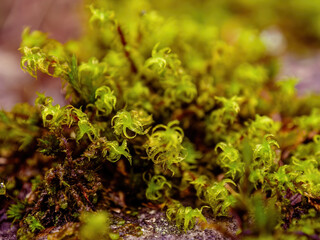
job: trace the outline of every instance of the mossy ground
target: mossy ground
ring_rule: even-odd
[[[135,1],[88,1],[87,32],[82,38],[64,44],[50,38],[47,34],[27,28],[23,31],[21,47],[21,68],[35,78],[42,73],[62,80],[64,94],[69,105],[61,106],[43,93],[38,93],[34,105],[19,103],[10,111],[0,111],[0,154],[3,162],[0,186],[1,201],[11,222],[20,225],[16,235],[20,240],[40,238],[59,239],[93,239],[141,238],[143,233],[161,238],[170,237],[183,238],[195,233],[194,238],[209,238],[213,233],[223,237],[251,239],[285,239],[316,238],[320,233],[319,218],[320,180],[320,95],[299,96],[296,89],[297,79],[288,77],[277,82],[279,59],[286,44],[290,50],[298,46],[305,51],[304,41],[316,48],[320,36],[319,5],[298,0],[294,0],[287,6],[295,15],[289,22],[280,15],[287,12],[278,1],[263,1],[251,4],[246,1],[234,5],[227,0],[216,5],[209,1],[198,2],[191,0],[177,6],[177,12],[171,2]],[[306,24],[311,27],[296,33],[292,25]],[[230,225],[212,220],[223,218],[235,223]],[[3,212],[4,227],[8,223]]]

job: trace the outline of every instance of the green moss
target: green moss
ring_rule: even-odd
[[[81,227],[80,228],[80,239],[85,240],[94,239],[101,240],[105,239],[109,239],[109,234],[110,230],[109,227],[110,223],[109,216],[107,212],[100,211],[100,212],[91,213],[87,212],[83,213],[80,218],[82,223]],[[114,236],[113,233],[112,236]]]
[[[10,205],[7,215],[14,222],[19,222],[18,236],[22,239],[34,237],[45,229],[56,226],[65,226],[53,238],[75,236],[85,239],[93,238],[102,239],[116,239],[120,236],[108,229],[112,216],[105,212],[112,207],[122,208],[151,203],[165,210],[168,218],[185,231],[194,227],[197,222],[208,227],[205,216],[237,218],[240,237],[274,239],[288,235],[294,239],[300,235],[311,236],[318,234],[320,187],[320,140],[319,95],[297,97],[295,78],[275,82],[278,66],[277,53],[271,52],[262,36],[261,28],[275,24],[284,29],[284,36],[292,36],[291,27],[284,27],[288,22],[280,16],[273,18],[277,13],[289,11],[282,8],[277,1],[237,2],[234,7],[230,1],[203,1],[201,6],[193,0],[172,8],[173,1],[89,1],[87,35],[63,45],[38,31],[25,30],[22,35],[21,52],[21,68],[35,78],[39,72],[61,79],[68,104],[62,107],[44,94],[39,93],[34,105],[18,104],[9,112],[0,110],[0,154],[7,162],[0,177],[16,184],[5,191],[10,196],[26,190],[21,186],[33,186],[25,201]],[[308,13],[319,12],[319,6],[297,0],[293,0],[287,7],[301,13],[297,6],[304,7]],[[297,14],[291,21],[312,23],[315,17]],[[311,33],[302,32],[294,42],[298,42]],[[268,21],[262,21],[258,14],[268,15]],[[241,9],[248,11],[250,18],[243,16]],[[261,7],[255,12],[258,3],[271,9]],[[313,38],[319,39],[314,31]]]
[[[16,203],[18,204],[12,204],[7,211],[7,217],[13,219],[13,223],[17,221],[22,219],[24,214],[26,205],[24,203],[20,202]]]

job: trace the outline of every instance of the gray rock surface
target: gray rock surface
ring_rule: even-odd
[[[235,235],[237,228],[236,222],[229,219],[219,220],[215,220],[207,216],[208,226],[213,226],[206,229],[203,229],[198,225],[193,229],[186,232],[177,228],[174,223],[170,222],[166,217],[164,212],[144,207],[145,208],[140,208],[136,216],[131,216],[127,214],[123,215],[123,213],[115,214],[115,219],[126,219],[118,225],[116,221],[111,226],[111,228],[120,234],[123,239],[132,240],[136,240],[140,239],[147,240],[170,240],[203,239],[230,239],[213,227],[218,226],[223,227],[224,231],[231,235]]]

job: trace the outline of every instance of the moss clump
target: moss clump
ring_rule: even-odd
[[[189,15],[178,14],[188,10],[189,2],[181,6],[173,19],[161,15],[163,6],[171,6],[169,2],[158,3],[151,1],[124,1],[90,1],[87,34],[78,40],[62,44],[37,31],[24,30],[20,50],[22,54],[21,68],[36,78],[39,71],[61,79],[68,106],[59,106],[52,98],[39,93],[34,105],[18,104],[10,112],[0,111],[0,155],[8,161],[0,175],[10,187],[3,194],[19,196],[19,192],[30,191],[23,201],[11,206],[7,213],[13,222],[19,222],[18,236],[22,239],[31,238],[53,226],[63,226],[57,235],[48,235],[57,240],[74,235],[86,240],[92,232],[99,238],[117,238],[116,234],[108,232],[109,216],[104,211],[114,207],[128,208],[151,202],[154,207],[163,208],[169,218],[186,231],[199,222],[205,227],[209,227],[202,211],[213,217],[235,217],[238,221],[240,237],[257,238],[311,237],[318,234],[320,187],[319,155],[320,151],[320,100],[319,96],[297,97],[294,78],[275,81],[278,67],[277,59],[262,40],[260,31],[247,27],[245,18],[242,25],[230,30],[230,36],[222,34],[227,24],[211,24],[211,15],[199,17],[199,13],[206,13],[202,6],[196,5]],[[231,13],[229,1],[225,1],[224,7],[216,8]],[[276,12],[278,8],[276,1],[270,1]],[[204,6],[213,6],[211,1],[203,1]],[[225,19],[238,19],[231,15]],[[310,9],[306,1],[303,6]],[[293,7],[300,1],[293,1]],[[311,20],[302,16],[303,21]],[[279,24],[285,22],[278,18]]]

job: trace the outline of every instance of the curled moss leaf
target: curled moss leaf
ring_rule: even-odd
[[[104,158],[105,156],[107,160],[111,162],[117,162],[121,157],[122,156],[126,157],[130,163],[131,165],[132,163],[131,156],[129,150],[127,146],[127,141],[125,140],[124,139],[122,143],[120,146],[118,141],[107,141],[104,145],[103,152]]]
[[[158,73],[159,74],[160,74],[165,70],[167,63],[166,59],[167,55],[171,52],[171,49],[170,48],[166,48],[162,49],[159,51],[157,49],[159,45],[159,43],[157,43],[154,47],[152,51],[152,57],[146,60],[145,65],[145,67],[152,69]]]
[[[40,48],[36,47],[32,48],[25,47],[19,50],[24,54],[22,55],[24,55],[21,60],[21,67],[23,70],[28,72],[31,76],[36,78],[37,76],[37,71],[39,70],[50,75],[49,70],[50,63],[47,59],[47,58],[46,54],[42,52]]]
[[[221,142],[215,148],[215,152],[221,151],[218,157],[218,163],[222,168],[226,169],[226,176],[231,176],[232,180],[236,178],[236,176],[241,176],[244,172],[245,168],[244,164],[241,160],[240,155],[238,150],[229,145],[225,143]]]
[[[288,165],[284,165],[279,167],[278,171],[272,174],[270,179],[271,183],[273,186],[277,186],[280,190],[284,191],[287,189],[289,189],[293,191],[295,190],[295,188],[293,180],[294,179],[292,175],[290,173],[289,175]]]
[[[263,165],[262,169],[269,169],[276,164],[276,160],[277,161],[275,152],[273,148],[274,147],[280,148],[280,147],[276,140],[273,139],[274,136],[270,134],[264,136],[264,140],[262,144],[259,144],[255,146],[253,153],[253,159],[255,160],[259,159],[260,164],[259,162],[258,164]]]
[[[76,140],[78,141],[85,135],[87,135],[92,142],[94,140],[92,139],[98,138],[99,134],[99,129],[95,128],[89,121],[85,119],[80,119],[78,123],[79,130],[78,131]]]
[[[163,197],[163,193],[164,191],[165,195],[168,195],[168,190],[172,188],[171,184],[167,181],[165,177],[160,175],[154,175],[148,183],[148,186],[146,190],[146,195],[147,199],[154,201],[159,200]]]
[[[201,175],[194,180],[190,182],[194,187],[196,189],[197,195],[198,197],[204,201],[203,194],[205,193],[206,189],[209,185],[209,178],[205,175]]]
[[[163,125],[158,125],[152,129],[152,132],[150,136],[148,136],[148,140],[145,145],[148,158],[156,164],[164,166],[170,169],[171,165],[181,162],[186,158],[183,153],[183,149],[182,143],[184,135],[183,130],[179,127],[174,125],[178,125],[180,121],[173,121],[169,122],[167,126]]]
[[[166,212],[166,214],[169,220],[177,222],[176,223],[176,224],[179,228],[183,228],[185,232],[188,230],[193,228],[197,220],[203,222],[207,222],[205,217],[203,216],[202,211],[205,206],[200,209],[196,208],[196,209],[191,208],[190,206],[186,207],[185,207],[177,201],[173,201],[169,206]]]
[[[239,104],[238,103],[240,99],[240,98],[235,96],[230,99],[227,99],[223,97],[215,97],[215,98],[218,102],[222,103],[222,107],[220,110],[223,117],[222,122],[229,121],[230,121],[232,124],[240,110]]]
[[[153,116],[148,115],[143,111],[132,110],[129,112],[125,110],[121,110],[117,112],[117,113],[112,119],[112,123],[114,130],[115,134],[119,135],[123,135],[125,137],[129,139],[135,138],[138,134],[140,135],[144,135],[148,132],[149,128],[145,129],[144,128],[149,125],[153,122],[152,117]]]
[[[56,41],[52,39],[48,39],[46,35],[37,31],[30,33],[30,29],[26,28],[22,35],[23,40],[19,49],[22,54],[21,63],[21,68],[29,73],[33,77],[37,78],[37,72],[40,71],[50,76],[59,77],[63,77],[67,75],[69,68],[67,63],[68,57],[66,52],[63,47],[63,45]]]
[[[215,97],[216,101],[220,103],[221,107],[211,112],[211,113],[207,119],[207,125],[208,133],[215,134],[215,132],[220,132],[222,133],[226,131],[227,127],[231,125],[236,121],[240,108],[239,104],[240,98],[235,96],[229,99],[228,99],[224,97]]]
[[[227,184],[237,185],[230,179],[224,179],[224,180],[210,184],[211,185],[206,188],[204,195],[205,202],[209,204],[215,216],[228,216],[229,214],[229,209],[236,201],[236,199],[231,195],[226,187]]]
[[[264,134],[275,134],[280,128],[281,124],[278,122],[273,121],[270,117],[266,116],[264,116],[256,115],[254,121],[251,121],[247,123],[249,136],[253,138],[254,137],[257,135]]]
[[[95,105],[99,111],[103,113],[103,115],[108,116],[112,111],[115,107],[116,102],[116,98],[110,88],[105,86],[102,86],[96,90],[95,95],[96,100]]]

